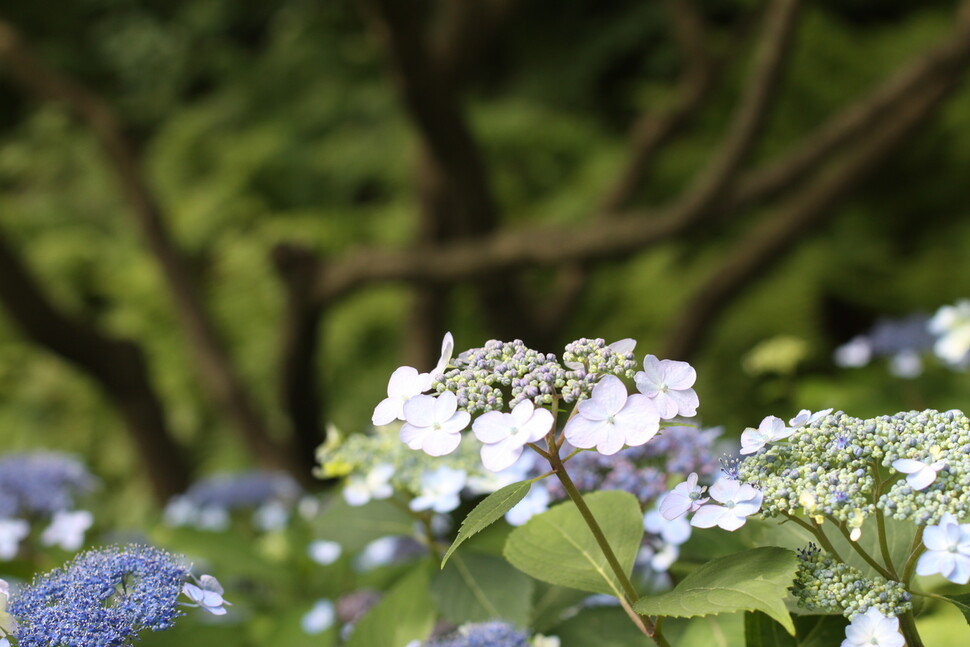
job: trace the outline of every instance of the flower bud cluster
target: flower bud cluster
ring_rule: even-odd
[[[737,466],[738,480],[755,486],[764,496],[762,512],[764,516],[791,515],[802,512],[818,521],[827,517],[859,527],[873,510],[872,499],[875,483],[873,472],[874,461],[882,459],[883,450],[874,433],[875,423],[851,417],[837,411],[795,429],[785,441],[774,442],[764,449],[743,459]]]
[[[896,481],[885,495],[880,498],[878,505],[886,514],[900,520],[909,520],[918,525],[930,525],[939,523],[945,513],[949,513],[960,519],[970,517],[970,420],[961,412],[954,410],[942,412],[927,410],[922,412],[912,411],[876,418],[871,423],[876,441],[882,450],[882,465],[892,468],[894,463],[899,467],[899,461],[909,459],[924,464],[923,471],[929,475],[929,484],[921,488],[914,473]]]
[[[574,402],[589,396],[596,381],[604,375],[611,374],[618,377],[632,379],[639,367],[631,345],[620,342],[608,345],[602,338],[593,339],[581,338],[567,345],[563,354],[563,364],[571,370],[567,373],[566,382],[561,391],[565,402]]]
[[[810,543],[807,547],[798,551],[799,564],[794,583],[790,590],[799,602],[799,606],[811,611],[838,612],[847,618],[851,618],[873,607],[886,616],[898,616],[911,609],[911,596],[900,582],[885,579],[877,575],[868,578],[858,569],[837,561],[830,555],[819,550],[817,546]]]

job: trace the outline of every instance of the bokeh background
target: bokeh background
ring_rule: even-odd
[[[970,161],[970,22],[965,1],[825,0],[810,3],[688,0],[536,3],[519,0],[283,0],[267,3],[220,0],[38,0],[4,4],[0,18],[0,451],[45,447],[78,453],[106,485],[105,526],[134,527],[158,518],[158,505],[205,473],[258,466],[284,469],[309,488],[315,449],[331,424],[347,434],[366,430],[392,370],[405,363],[429,370],[449,329],[460,349],[514,337],[548,353],[579,337],[639,340],[637,352],[690,361],[697,369],[703,424],[724,426],[729,437],[766,416],[835,406],[861,418],[908,409],[966,407],[967,376],[929,358],[918,374],[896,375],[882,359],[861,368],[839,367],[834,351],[884,318],[926,314],[970,294],[968,192]]]

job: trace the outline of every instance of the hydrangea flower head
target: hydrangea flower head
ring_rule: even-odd
[[[511,413],[504,413],[497,411],[487,412],[476,419],[472,428],[474,435],[484,444],[481,450],[482,461],[487,469],[497,472],[512,466],[521,456],[526,443],[539,441],[552,429],[554,418],[549,410],[542,408],[536,409],[531,400],[523,400],[512,409]]]
[[[84,465],[74,457],[63,453],[47,451],[33,451],[6,455],[0,459],[0,518],[50,516],[59,511],[74,509],[79,497],[94,490],[96,481]]]
[[[457,396],[453,393],[447,391],[436,397],[421,395],[416,396],[405,402],[404,411],[406,422],[401,429],[401,440],[413,450],[422,450],[430,456],[442,456],[450,453],[457,448],[461,440],[461,433],[470,423],[470,413],[463,411],[458,411]]]
[[[177,526],[189,525],[200,529],[218,531],[226,529],[229,524],[231,512],[246,510],[256,511],[270,504],[278,504],[262,511],[255,518],[258,529],[272,529],[274,518],[279,519],[279,505],[286,509],[288,518],[288,510],[295,505],[302,493],[302,489],[291,476],[282,471],[252,470],[243,472],[215,474],[195,482],[185,493],[170,500],[165,511],[166,524]]]
[[[475,623],[463,625],[451,636],[427,642],[425,647],[530,647],[527,635],[519,631],[509,624],[502,622],[492,621],[494,622]]]
[[[691,520],[691,526],[706,528],[717,526],[725,530],[732,531],[737,529],[744,525],[747,517],[756,513],[761,509],[763,494],[750,485],[728,478],[721,478],[709,490],[711,498],[718,504],[709,503],[700,507]]]
[[[678,416],[690,417],[695,415],[699,402],[696,392],[691,388],[696,380],[696,370],[686,362],[670,360],[659,360],[655,355],[647,355],[643,362],[644,370],[635,374],[635,380],[638,390],[652,400],[661,418],[668,419]]]
[[[874,608],[870,608],[866,612],[853,617],[849,626],[846,627],[846,639],[841,643],[841,647],[904,647],[905,639],[899,631],[899,622],[897,617],[887,617]]]
[[[924,531],[923,542],[927,551],[920,556],[916,571],[920,575],[941,574],[953,583],[966,584],[970,581],[970,524],[960,524],[952,514],[946,512],[938,525],[927,526]]]
[[[601,454],[610,455],[617,453],[624,445],[639,446],[650,440],[659,431],[659,418],[656,408],[646,396],[637,394],[628,397],[625,385],[614,375],[606,375],[596,385],[589,399],[580,402],[577,406],[578,415],[571,417],[564,430],[565,438],[575,447],[585,449],[596,448]]]
[[[97,645],[107,647],[118,647],[129,644],[143,630],[159,631],[170,628],[180,613],[177,600],[183,584],[189,573],[185,563],[170,554],[148,546],[126,546],[93,550],[82,553],[64,567],[37,578],[10,600],[10,612],[17,617],[20,625],[17,633],[18,645],[24,647],[50,647],[68,645]]]

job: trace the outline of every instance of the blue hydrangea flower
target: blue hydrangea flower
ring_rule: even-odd
[[[530,647],[528,637],[523,633],[517,630],[512,625],[502,622],[495,621],[491,622],[468,624],[464,625],[454,634],[445,638],[434,640],[426,644],[426,647]]]
[[[170,628],[181,613],[177,600],[189,572],[185,563],[171,554],[152,547],[133,545],[125,547],[116,546],[84,552],[66,565],[36,579],[10,600],[9,612],[20,622],[17,637],[19,647],[66,647],[70,646],[117,647],[128,645],[144,630],[158,631]]]
[[[96,483],[95,479],[81,462],[67,454],[45,451],[36,451],[10,454],[0,458],[0,518],[13,518],[50,517],[56,512],[75,509],[76,499],[93,490]]]
[[[229,512],[239,510],[255,510],[254,525],[261,530],[267,530],[284,525],[288,519],[290,509],[303,492],[292,477],[283,472],[255,470],[249,472],[214,475],[194,483],[185,493],[170,500],[165,511],[166,523],[172,526],[192,526],[206,530],[225,530],[229,524]]]

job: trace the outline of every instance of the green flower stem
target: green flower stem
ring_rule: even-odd
[[[916,568],[918,557],[924,552],[925,548],[922,542],[923,534],[925,527],[921,525],[918,529],[911,546],[909,557],[904,568],[902,582],[908,587]]]
[[[824,533],[819,526],[805,521],[794,515],[784,514],[788,519],[796,523],[804,528],[813,535],[815,536],[822,548],[835,557],[839,561],[844,563],[845,561],[839,554],[828,538]]]
[[[875,486],[873,496],[873,500],[876,505],[876,514],[877,528],[880,550],[888,571],[892,575],[892,579],[899,581],[899,576],[892,561],[891,553],[888,543],[884,513],[882,509],[878,507],[878,502],[884,492],[886,487],[892,484],[895,479],[892,477],[885,481],[882,480],[880,473],[879,465],[877,461],[873,461],[873,472],[875,480]]]
[[[914,613],[910,610],[899,617],[900,626],[900,630],[906,641],[906,647],[925,647],[916,628]]]
[[[639,600],[639,595],[616,557],[614,552],[600,526],[566,470],[561,459],[556,452],[552,452],[550,462],[564,488],[582,516],[607,560],[608,564],[620,583],[627,599],[620,599],[621,604],[631,619],[643,633],[653,640],[660,647],[670,647],[664,636],[660,633],[652,620],[647,616],[639,616],[632,608],[632,604]]]
[[[883,577],[889,580],[893,580],[898,581],[898,576],[888,570],[870,555],[859,545],[857,541],[852,541],[849,532],[844,523],[837,522],[832,518],[832,523],[836,526],[847,540],[852,548],[860,557]],[[880,544],[884,540],[882,534],[880,537]]]

